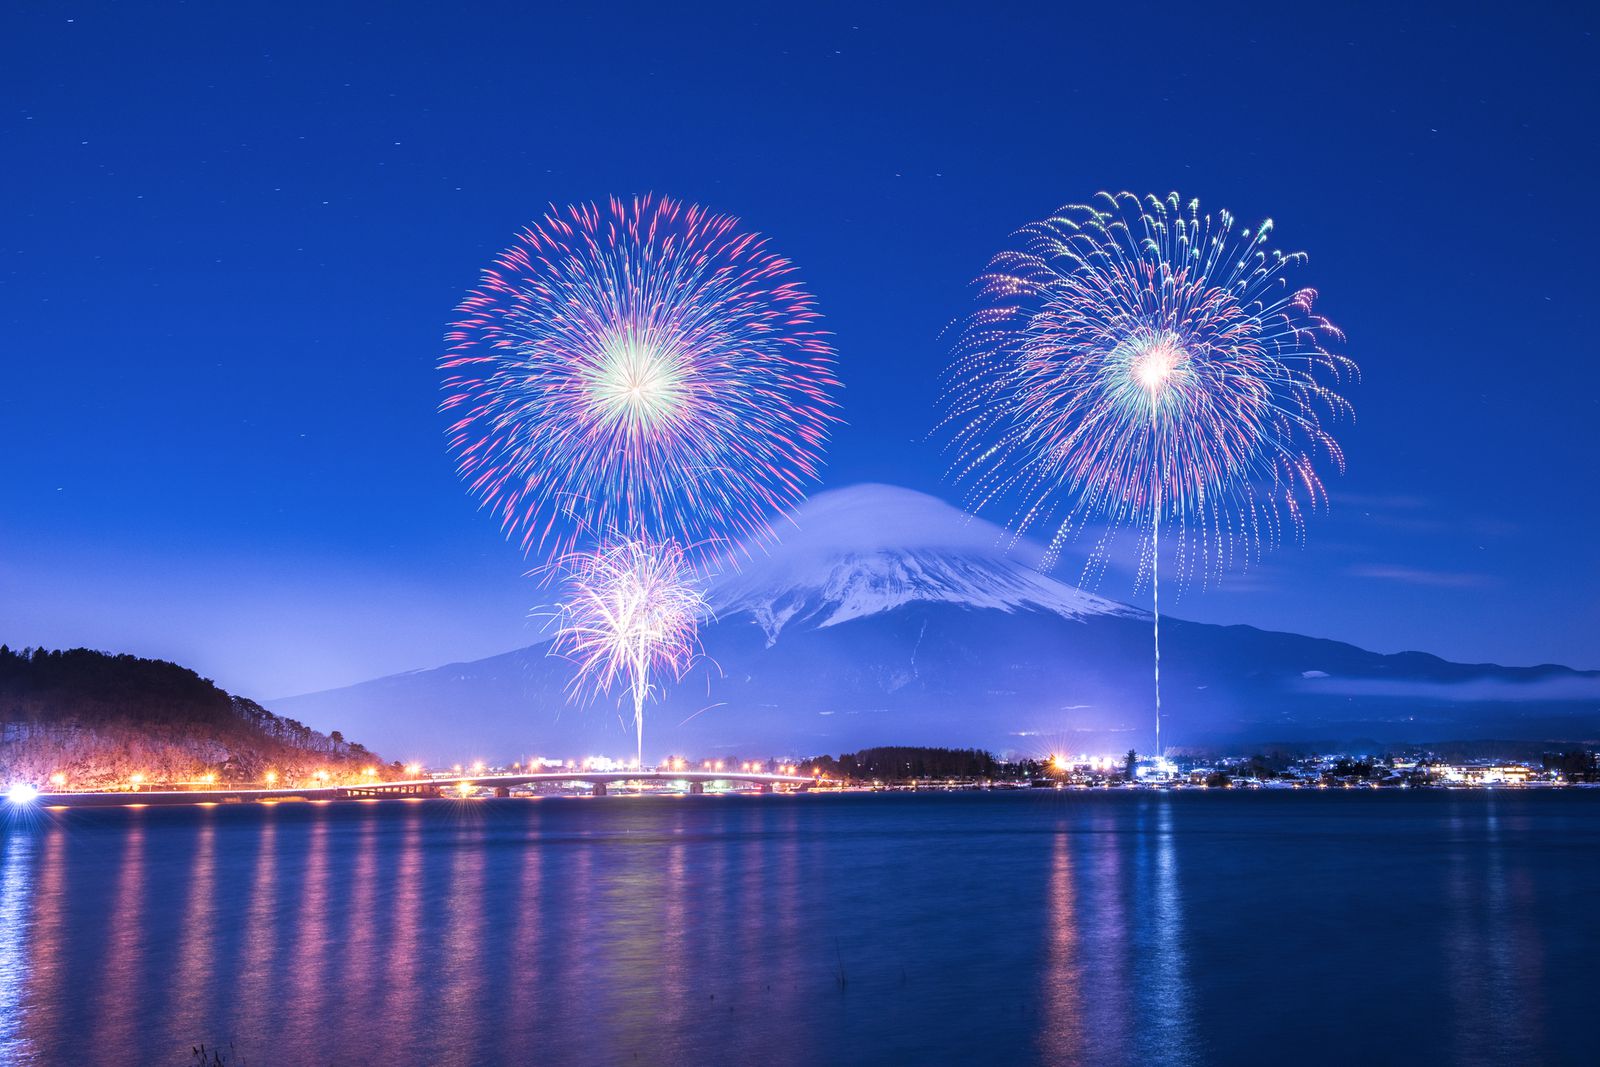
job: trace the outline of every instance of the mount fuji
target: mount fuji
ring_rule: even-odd
[[[945,745],[1041,756],[1053,751],[1119,751],[1151,744],[1151,614],[1098,596],[1036,570],[1038,548],[932,497],[892,486],[863,485],[819,494],[796,511],[771,549],[754,551],[709,587],[702,659],[646,709],[646,755],[806,756],[881,744]],[[1344,643],[1250,628],[1162,618],[1164,736],[1175,747],[1324,739],[1573,739],[1600,735],[1600,674],[1550,665],[1522,668],[1458,664],[1417,652],[1381,656]],[[571,665],[549,654],[548,639],[512,653],[270,702],[275,711],[356,736],[390,758],[460,759],[631,753],[631,710],[608,698],[577,708],[565,698]]]

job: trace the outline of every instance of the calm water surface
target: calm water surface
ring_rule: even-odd
[[[1238,794],[1214,792],[1165,795],[1118,793],[611,798],[129,809],[12,815],[0,830],[0,1064],[188,1063],[193,1043],[230,1043],[248,1064],[1099,1062],[1594,1062],[1600,1005],[1600,793]]]

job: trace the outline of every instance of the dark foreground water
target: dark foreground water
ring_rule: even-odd
[[[0,829],[0,1063],[188,1063],[193,1043],[229,1043],[248,1064],[1094,1062],[1098,1063],[1597,1062],[1600,1044],[1600,793],[1239,794],[874,795],[395,802],[33,813]]]

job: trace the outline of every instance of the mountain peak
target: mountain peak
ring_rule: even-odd
[[[1005,554],[1014,541],[1014,556],[1030,564],[1038,561],[1038,547],[1017,539],[1003,528],[974,516],[935,496],[907,488],[880,483],[864,483],[820,493],[806,500],[777,527],[779,546],[771,555],[784,555],[811,550],[940,549],[984,550]]]
[[[1137,615],[1136,610],[1091,594],[1034,569],[1040,549],[931,495],[893,486],[870,483],[819,494],[802,505],[779,530],[779,542],[715,584],[709,600],[720,619],[748,612],[762,626],[770,646],[785,627],[799,622],[818,629],[885,612],[914,602],[950,604],[975,609],[1048,612],[1070,618],[1107,614]]]

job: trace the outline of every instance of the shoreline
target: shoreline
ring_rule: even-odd
[[[5,808],[14,813],[22,810],[61,811],[80,809],[141,809],[153,807],[272,807],[282,804],[323,806],[333,804],[444,800],[456,803],[492,801],[588,800],[609,797],[627,798],[746,797],[817,795],[1015,794],[1032,796],[1062,794],[1129,795],[1220,794],[1480,794],[1489,795],[1600,792],[1600,783],[1489,785],[1440,785],[1393,787],[1309,784],[1237,786],[1172,785],[1098,786],[1085,785],[971,784],[866,785],[771,789],[740,787],[693,790],[679,788],[571,789],[554,792],[509,791],[480,788],[464,792],[449,782],[443,787],[425,792],[371,794],[349,789],[166,791],[136,793],[127,791],[42,794],[24,804],[6,803]]]

